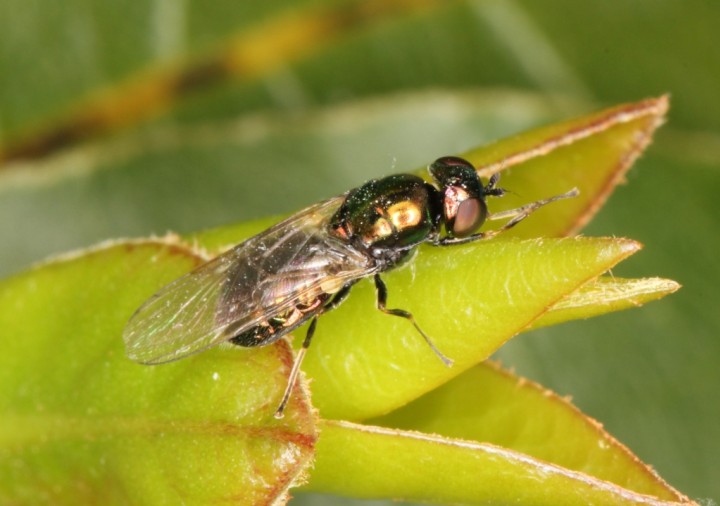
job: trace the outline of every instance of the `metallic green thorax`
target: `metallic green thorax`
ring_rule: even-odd
[[[397,250],[407,250],[426,240],[438,227],[440,210],[436,208],[437,190],[417,176],[406,174],[402,174],[369,181],[362,186],[351,191],[342,205],[329,224],[336,234],[368,250],[383,250],[389,248]]]

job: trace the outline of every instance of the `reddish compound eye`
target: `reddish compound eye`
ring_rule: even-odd
[[[455,217],[451,225],[451,230],[454,237],[465,237],[471,235],[476,232],[485,221],[487,213],[487,209],[484,202],[480,199],[470,198],[459,203]]]

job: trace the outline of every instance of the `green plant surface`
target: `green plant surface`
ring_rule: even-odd
[[[8,501],[68,503],[98,497],[112,504],[127,500],[148,504],[177,500],[198,504],[235,497],[247,503],[282,501],[290,484],[303,482],[305,468],[315,454],[316,420],[304,396],[297,391],[282,423],[273,417],[292,361],[285,342],[257,350],[219,349],[164,366],[146,368],[125,358],[119,334],[134,308],[166,282],[196,266],[203,257],[198,248],[217,247],[218,240],[231,234],[258,233],[264,222],[196,235],[187,244],[172,235],[162,240],[112,243],[100,248],[53,261],[7,280],[2,286],[1,323],[16,338],[5,343],[3,437],[5,458],[0,477],[8,485]],[[407,267],[386,274],[386,280],[404,306],[422,316],[421,325],[454,361],[452,368],[443,365],[406,321],[368,310],[375,300],[369,282],[354,286],[352,302],[322,318],[322,328],[304,365],[312,386],[312,401],[323,419],[359,420],[388,413],[441,386],[470,391],[457,376],[479,364],[513,336],[550,311],[556,322],[622,308],[656,297],[673,290],[655,280],[596,281],[599,276],[641,247],[632,240],[604,238],[526,239],[503,237],[449,248],[424,247]],[[591,137],[600,136],[607,155],[595,170],[616,175],[619,161],[636,154],[636,144],[621,139],[645,140],[665,109],[644,108],[643,103],[625,109],[646,111],[643,121],[610,121],[602,128],[543,149],[549,143],[535,130],[508,141],[557,161],[558,172],[567,170],[566,156],[578,157],[577,141],[597,152]],[[556,468],[561,483],[546,482],[539,497],[552,497],[559,486],[580,497],[593,474],[622,483],[600,488],[611,497],[627,495],[627,483],[612,473],[614,462],[607,460],[585,469]],[[507,449],[502,460],[513,481],[494,487],[466,488],[464,501],[482,502],[486,496],[502,500],[545,464]],[[600,196],[590,183],[573,214],[533,216],[538,229],[579,222]],[[456,495],[415,488],[425,481],[421,472],[390,496],[457,501]],[[640,491],[675,500],[685,499],[654,476],[656,488],[642,486]],[[592,115],[589,121],[582,118],[553,133],[553,140],[595,122]],[[317,454],[319,463],[345,454],[345,447],[333,446]],[[464,450],[454,458],[439,452],[437,458],[463,467]],[[336,492],[321,472],[314,490]],[[378,485],[359,495],[388,496],[389,489]],[[26,374],[27,359],[44,371],[52,374]],[[615,288],[611,303],[599,289],[603,284]],[[621,451],[621,456],[646,473],[641,463]],[[570,445],[582,453],[598,442]],[[519,171],[508,179],[511,184],[531,172]],[[567,448],[556,444],[560,467]],[[483,424],[503,434],[503,423]],[[532,504],[538,497],[520,495],[516,498]],[[543,395],[549,412],[557,401]],[[359,484],[365,479],[360,469],[353,471]],[[644,288],[624,291],[619,287],[635,284]],[[340,494],[358,495],[352,486]],[[537,412],[533,403],[516,402]],[[369,426],[354,436],[376,431]],[[600,431],[600,440],[615,441]],[[86,479],[81,469],[94,469]],[[502,383],[489,391],[502,391]]]
[[[720,158],[717,47],[720,4],[703,0],[577,2],[570,0],[395,1],[333,0],[242,2],[226,0],[140,3],[69,0],[61,3],[7,0],[0,8],[0,276],[19,273],[43,258],[117,237],[145,237],[175,232],[186,238],[213,226],[215,231],[201,236],[212,253],[263,227],[252,221],[269,215],[283,215],[356,186],[367,179],[419,167],[442,155],[472,153],[474,148],[527,129],[643,97],[670,94],[673,105],[668,124],[630,173],[605,174],[578,198],[538,212],[513,233],[532,236],[572,230],[572,222],[548,223],[543,217],[580,216],[574,206],[603,202],[602,182],[623,182],[583,233],[593,236],[630,237],[644,245],[643,251],[559,301],[530,325],[538,329],[507,342],[494,355],[520,374],[566,395],[672,484],[704,505],[720,501],[720,483],[716,478],[720,450],[719,343],[717,228]],[[536,182],[515,179],[541,157],[503,171],[502,183],[511,193],[492,202],[492,211],[563,191],[576,184],[571,170],[561,180],[531,171]],[[671,277],[684,287],[671,297],[638,309],[578,322],[569,321],[621,308],[673,291],[676,286],[647,276]],[[323,497],[309,493],[293,501],[298,506],[321,505]],[[581,172],[593,159],[579,156],[568,167]],[[365,504],[332,496],[324,504],[355,506]],[[391,283],[391,303],[403,304],[397,283]],[[24,362],[23,376],[38,374],[32,362]],[[254,59],[254,66],[239,66],[239,54]],[[331,338],[321,320],[317,337]]]
[[[321,424],[322,434],[318,443],[318,458],[311,482],[311,489],[368,498],[380,496],[445,503],[478,504],[507,504],[570,505],[574,504],[671,505],[685,504],[683,496],[654,484],[653,489],[673,499],[662,500],[643,494],[635,493],[583,473],[574,472],[495,445],[416,432],[337,421],[327,421]]]
[[[624,446],[605,432],[600,424],[584,415],[568,401],[536,384],[502,369],[496,363],[486,362],[467,371],[450,382],[388,415],[366,422],[372,425],[441,436],[456,441],[469,441],[489,443],[536,459],[534,466],[541,467],[542,461],[614,484],[619,488],[599,487],[613,498],[604,500],[622,502],[623,488],[658,499],[670,501],[687,500],[662,481],[652,469],[642,463]],[[560,502],[573,502],[561,492],[556,491],[544,501],[552,504],[552,496]],[[315,469],[312,484],[320,472],[332,472],[333,467],[323,468],[320,463]],[[535,487],[518,484],[511,489],[518,490]],[[574,476],[581,482],[585,477]],[[638,497],[631,500],[642,502]]]
[[[133,309],[159,286],[198,263],[198,258],[179,245],[156,242],[121,243],[56,261],[5,281],[0,288],[0,323],[14,339],[3,342],[0,384],[3,390],[0,479],[7,502],[60,504],[101,500],[106,503],[155,504],[178,500],[194,505],[237,497],[248,503],[273,501],[282,496],[292,481],[299,479],[314,453],[315,418],[298,388],[282,423],[272,416],[285,384],[291,361],[285,342],[257,350],[218,349],[165,366],[147,367],[132,363],[125,356],[118,335]],[[512,276],[486,277],[479,296],[458,292],[457,299],[473,301],[461,311],[487,310],[480,338],[466,339],[467,318],[456,319],[447,327],[456,338],[439,341],[460,358],[453,368],[438,367],[438,360],[406,335],[401,347],[387,339],[373,340],[376,329],[364,314],[322,319],[329,332],[346,336],[337,352],[346,356],[329,357],[328,364],[347,364],[347,356],[363,361],[363,370],[351,370],[347,377],[332,369],[320,375],[309,360],[308,372],[315,377],[313,397],[322,415],[360,417],[403,404],[481,360],[518,329],[508,325],[530,318],[559,297],[636,250],[638,245],[625,239],[499,240],[461,247],[449,268],[445,257],[426,252],[414,262],[419,272],[445,271],[442,279],[422,281],[407,293],[422,293],[423,285],[450,291],[483,254],[476,249],[490,249],[485,265],[493,259],[509,264],[490,270],[498,273],[509,266]],[[527,459],[516,455],[515,485],[466,490],[467,497],[504,497],[502,490],[514,489],[528,470]],[[424,297],[423,313],[442,320],[443,314],[431,311],[435,299]],[[427,496],[453,502],[455,496],[434,492]],[[570,474],[578,483],[567,492],[574,495],[585,478]],[[389,331],[401,336],[404,331],[383,320]],[[360,334],[347,323],[364,319]],[[336,446],[330,455],[345,455],[348,448]],[[382,496],[387,491],[381,486],[367,491]],[[312,349],[326,359],[327,346]],[[27,373],[26,361],[32,361],[36,373]],[[408,483],[405,497],[415,497]],[[553,493],[550,484],[542,495]],[[512,300],[526,299],[521,306]],[[352,486],[343,493],[355,494]]]
[[[423,248],[410,268],[400,270],[386,276],[390,307],[402,307],[416,314],[420,325],[444,354],[456,361],[450,369],[440,361],[408,322],[373,311],[374,290],[369,282],[353,288],[355,304],[324,316],[312,352],[306,359],[305,369],[312,380],[313,403],[318,407],[322,416],[335,419],[359,420],[385,413],[436,387],[489,356],[505,342],[563,297],[609,269],[620,260],[637,251],[638,245],[632,241],[613,239],[585,239],[509,241],[497,239],[487,243],[455,247],[451,257],[446,250]],[[343,326],[344,321],[362,321],[362,326]]]
[[[282,496],[292,481],[300,476],[313,456],[316,433],[314,417],[300,388],[296,390],[290,414],[280,423],[274,420],[275,399],[281,395],[292,356],[285,343],[250,354],[229,350],[215,350],[193,360],[156,368],[139,366],[127,360],[119,333],[135,308],[160,285],[197,264],[197,258],[179,247],[152,243],[121,243],[49,264],[3,282],[0,291],[0,323],[4,328],[0,356],[0,503],[9,504],[167,504],[181,501],[187,504],[205,504],[241,498],[248,503],[268,502]]]

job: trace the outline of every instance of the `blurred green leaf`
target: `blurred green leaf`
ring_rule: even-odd
[[[0,170],[0,229],[13,238],[13,248],[0,249],[0,273],[14,272],[50,254],[82,247],[112,237],[139,236],[170,231],[189,233],[226,223],[243,222],[277,213],[288,213],[356,186],[369,178],[424,165],[441,154],[447,154],[490,140],[494,135],[514,133],[532,123],[549,120],[559,112],[545,99],[520,95],[430,92],[401,97],[391,97],[318,110],[290,117],[268,113],[228,121],[186,126],[158,125],[74,149],[46,160],[18,163]],[[505,95],[520,108],[509,118],[497,103]],[[214,243],[221,246],[237,243],[241,236],[227,234]],[[403,141],[393,137],[398,130],[409,133]],[[567,191],[567,187],[558,185],[553,191]],[[18,217],[23,217],[24,227],[17,227]]]

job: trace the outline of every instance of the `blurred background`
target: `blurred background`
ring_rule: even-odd
[[[614,272],[627,277],[660,276],[678,280],[682,291],[640,309],[524,334],[499,352],[503,364],[569,397],[678,489],[707,505],[720,501],[720,298],[717,293],[720,201],[720,3],[709,0],[611,0],[597,3],[568,0],[337,0],[244,2],[235,0],[80,1],[1,0],[0,11],[0,276],[9,276],[46,257],[114,238],[192,231],[287,212],[350,188],[373,176],[415,169],[442,155],[453,154],[525,129],[621,103],[670,92],[672,100],[669,123],[584,234],[632,237],[645,244],[645,249]],[[337,499],[303,495],[294,504],[341,504]]]

